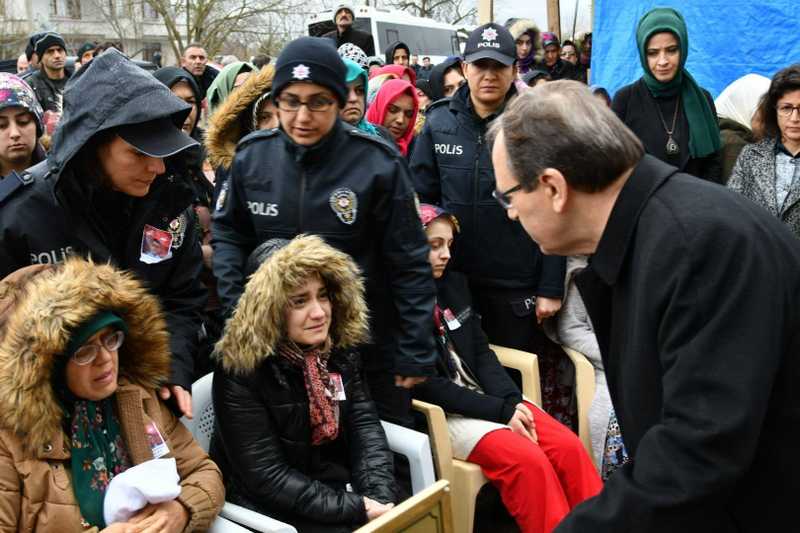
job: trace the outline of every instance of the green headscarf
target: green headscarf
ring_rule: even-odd
[[[368,75],[364,69],[356,62],[347,58],[342,59],[347,68],[346,77],[346,82],[348,85],[360,78],[363,83],[365,105],[364,114],[356,126],[359,129],[369,134],[380,136],[376,128],[366,120],[367,100],[367,92],[369,85]]]
[[[132,462],[127,452],[114,406],[114,395],[99,401],[92,401],[77,397],[67,388],[65,375],[68,358],[97,332],[107,327],[127,332],[127,326],[123,319],[113,311],[101,310],[78,326],[72,333],[64,355],[54,371],[58,373],[58,387],[61,391],[61,399],[69,424],[66,432],[70,439],[72,486],[84,521],[103,530],[106,525],[103,514],[105,493],[112,478],[132,466]]]
[[[641,65],[644,71],[643,80],[654,97],[668,97],[679,94],[689,126],[689,147],[691,157],[695,158],[707,156],[720,150],[721,146],[720,134],[717,119],[703,91],[685,68],[689,49],[687,28],[682,15],[673,8],[655,8],[644,15],[638,24],[636,36]],[[680,68],[674,79],[666,83],[659,82],[651,73],[647,60],[647,45],[653,34],[669,32],[675,35],[680,44]]]
[[[248,62],[243,62],[239,61],[226,65],[220,72],[208,88],[206,96],[209,106],[209,113],[213,114],[216,110],[225,100],[233,90],[236,77],[243,72],[257,72],[258,70],[255,66]]]
[[[121,433],[120,424],[114,411],[113,396],[100,401],[79,400],[75,401],[70,424],[71,462],[72,485],[84,521],[102,530],[106,526],[103,510],[105,494],[111,479],[132,466],[132,461],[127,453]]]

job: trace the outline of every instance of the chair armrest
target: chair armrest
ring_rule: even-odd
[[[588,413],[595,394],[595,384],[594,367],[584,354],[562,345],[562,348],[572,362],[575,368],[576,395],[578,406],[578,422],[579,436],[593,461],[594,461],[594,455],[592,449]]]
[[[525,398],[538,406],[541,406],[541,386],[538,362],[538,358],[535,354],[501,346],[490,344],[490,348],[495,352],[501,364],[505,367],[516,369],[522,374],[522,391]]]
[[[252,530],[250,530],[222,517],[217,517],[212,523],[209,530],[209,533],[248,533]]]
[[[446,418],[443,410],[439,406],[418,400],[412,400],[413,409],[424,414],[428,427],[428,435],[431,441],[434,462],[439,479],[445,479],[452,482],[453,476],[453,467],[452,463],[453,459],[452,448]]]
[[[219,516],[241,525],[259,532],[266,533],[297,533],[297,530],[292,526],[238,505],[227,502],[226,501]]]
[[[381,421],[391,450],[407,457],[409,462],[413,494],[416,494],[435,483],[436,479],[429,435],[389,422]]]

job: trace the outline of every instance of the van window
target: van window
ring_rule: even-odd
[[[455,34],[452,30],[383,22],[377,22],[377,31],[379,38],[379,49],[384,50],[391,44],[398,41],[408,44],[412,54],[436,55],[441,56],[458,55],[459,51]]]

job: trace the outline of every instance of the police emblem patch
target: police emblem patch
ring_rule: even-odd
[[[355,222],[357,214],[357,196],[350,188],[341,188],[336,190],[330,195],[329,202],[331,208],[341,222],[351,226]]]
[[[215,207],[217,211],[221,210],[224,206],[229,186],[229,180],[223,183],[221,190],[216,203]]]
[[[182,244],[184,239],[186,224],[187,222],[185,213],[181,215],[169,223],[169,230],[168,230],[172,237],[172,243],[171,245],[172,249],[178,249]]]
[[[303,64],[298,64],[300,65],[295,66],[292,71],[292,75],[293,79],[300,80],[304,80],[309,78],[311,73],[310,68]]]

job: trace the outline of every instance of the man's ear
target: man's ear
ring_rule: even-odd
[[[539,179],[539,187],[544,187],[544,191],[546,198],[550,201],[552,210],[557,213],[563,213],[569,196],[569,189],[567,181],[565,177],[559,170],[552,168],[546,168]]]

